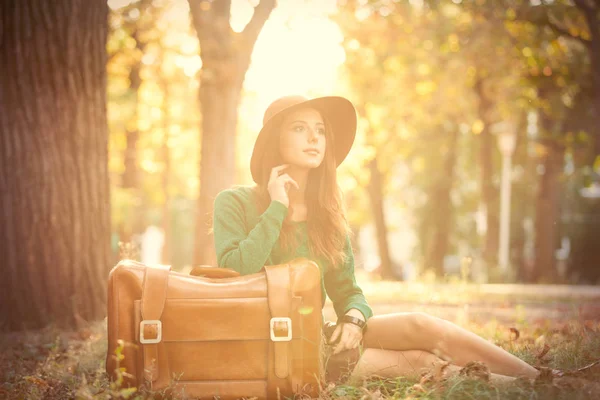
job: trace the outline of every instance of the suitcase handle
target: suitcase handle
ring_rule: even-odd
[[[215,267],[204,265],[194,266],[189,274],[193,276],[200,276],[210,278],[227,278],[236,277],[240,276],[240,273],[230,268]]]

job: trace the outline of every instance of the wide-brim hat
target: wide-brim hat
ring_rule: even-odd
[[[265,112],[263,119],[263,125],[256,139],[250,163],[252,178],[256,183],[260,184],[262,162],[262,158],[273,133],[273,127],[280,123],[289,112],[302,108],[310,107],[319,111],[328,124],[334,138],[334,151],[336,166],[339,166],[346,157],[351,148],[356,135],[357,119],[356,111],[352,103],[344,97],[336,96],[328,96],[311,99],[298,95],[282,97],[271,103]]]

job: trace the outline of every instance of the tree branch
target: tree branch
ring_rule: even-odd
[[[241,33],[242,39],[246,44],[246,50],[249,56],[251,53],[258,36],[267,19],[276,5],[276,0],[261,0],[258,5],[254,8],[254,12],[252,18]]]
[[[547,27],[552,30],[555,34],[580,42],[589,49],[591,46],[591,41],[572,34],[566,29],[560,26],[551,20],[548,12],[545,12],[541,15],[537,13],[534,13],[530,6],[520,10],[517,14],[514,20],[530,23],[541,28]]]
[[[198,38],[201,43],[212,40],[221,42],[225,37],[229,37],[233,32],[229,24],[231,0],[188,0],[189,5],[192,18],[192,22],[196,30]]]

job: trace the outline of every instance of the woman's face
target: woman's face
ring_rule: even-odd
[[[326,134],[324,122],[322,117],[318,111],[312,108],[303,108],[292,112],[285,117],[281,126],[280,139],[280,153],[284,163],[302,168],[311,169],[319,167],[323,160],[325,155],[326,145]]]

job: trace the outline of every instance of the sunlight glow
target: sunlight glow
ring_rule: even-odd
[[[302,94],[310,97],[335,93],[339,85],[338,78],[338,67],[345,61],[345,54],[342,45],[343,36],[337,25],[327,17],[336,9],[335,0],[281,0],[269,18],[259,36],[255,46],[250,67],[246,75],[245,90],[247,94],[252,93],[252,111],[243,108],[249,103],[244,101],[239,112],[247,117],[245,121],[251,130],[257,133],[262,124],[262,113],[273,100],[281,96],[291,94]],[[233,0],[232,5],[232,16],[231,23],[234,30],[239,31],[251,18],[252,8],[247,0]]]

